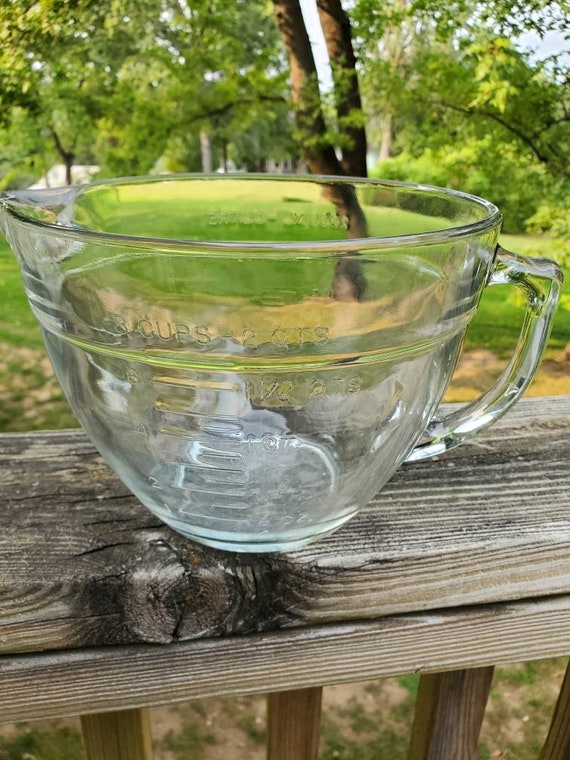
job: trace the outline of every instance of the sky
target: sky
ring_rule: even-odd
[[[570,41],[564,39],[563,33],[557,32],[553,32],[546,35],[544,39],[540,40],[539,36],[534,33],[525,34],[521,39],[522,44],[536,54],[538,58],[543,58],[554,53],[563,52],[570,54]]]
[[[322,91],[330,91],[332,88],[332,80],[326,47],[322,30],[319,21],[315,0],[299,0],[302,10],[305,23],[311,42],[319,79],[319,86]]]

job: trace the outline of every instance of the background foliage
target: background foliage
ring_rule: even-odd
[[[99,176],[131,175],[152,172],[234,168],[253,171],[275,166],[296,167],[306,147],[323,139],[339,150],[350,144],[352,127],[365,123],[368,137],[368,169],[376,176],[451,186],[481,195],[502,206],[507,232],[550,232],[560,240],[560,256],[566,256],[569,221],[570,92],[569,53],[563,49],[570,33],[570,9],[567,0],[514,3],[509,0],[489,0],[483,4],[465,0],[358,0],[347,5],[363,108],[341,112],[342,88],[350,86],[352,69],[336,61],[331,82],[311,91],[324,115],[326,132],[300,135],[294,124],[287,54],[267,0],[87,0],[8,0],[0,5],[0,189],[18,188],[40,178],[53,163],[99,165]],[[554,31],[557,35],[556,53],[540,57],[529,50],[529,31],[535,41]]]

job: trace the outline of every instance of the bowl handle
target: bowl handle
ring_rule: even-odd
[[[405,461],[409,462],[440,454],[462,443],[490,425],[510,408],[527,389],[538,367],[547,342],[559,298],[563,274],[557,264],[547,259],[526,257],[510,253],[497,245],[493,270],[487,285],[511,283],[523,291],[526,301],[526,312],[516,348],[507,367],[491,388],[476,400],[440,419],[434,418],[430,423],[421,442],[410,453]]]

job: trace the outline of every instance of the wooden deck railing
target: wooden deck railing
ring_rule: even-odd
[[[570,397],[522,401],[487,433],[439,459],[404,466],[371,504],[339,532],[307,549],[286,555],[234,555],[199,547],[171,531],[144,509],[108,469],[81,432],[0,435],[0,716],[4,722],[81,715],[84,740],[90,760],[147,760],[152,756],[147,707],[204,697],[258,693],[269,693],[268,757],[272,760],[313,760],[317,757],[321,686],[417,671],[422,674],[409,753],[413,760],[467,760],[474,758],[493,668],[497,663],[570,655]],[[570,678],[567,674],[540,760],[570,759]]]

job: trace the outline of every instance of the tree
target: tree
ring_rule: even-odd
[[[116,74],[132,46],[127,44],[128,38],[119,27],[107,23],[105,3],[94,4],[84,0],[75,0],[71,3],[55,0],[48,3],[33,3],[24,8],[18,0],[11,0],[0,7],[0,117],[5,123],[13,117],[13,108],[17,106],[26,112],[53,146],[66,168],[67,181],[71,183],[71,167],[78,156],[84,160],[92,158],[90,148],[94,140],[97,119],[101,116],[105,101],[116,80]]]
[[[50,0],[44,3],[33,3],[23,10],[21,1],[11,0],[0,7],[0,97],[5,121],[9,121],[16,105],[28,114],[67,166],[70,180],[72,162],[78,157],[102,161],[104,174],[149,172],[176,145],[176,153],[192,155],[199,132],[227,152],[229,139],[220,139],[223,132],[230,136],[253,125],[249,119],[265,117],[258,104],[269,104],[268,118],[277,118],[274,108],[285,102],[286,85],[276,28],[264,0],[103,0],[96,4],[83,0]]]
[[[307,164],[314,174],[366,176],[366,140],[356,64],[356,58],[353,47],[350,21],[339,0],[318,0],[317,6],[331,64],[334,84],[334,99],[336,111],[336,132],[327,124],[318,83],[317,71],[309,37],[305,25],[299,0],[273,0],[275,17],[289,60],[293,106],[295,111],[298,135],[303,147]],[[339,144],[342,159],[337,158],[335,142]]]
[[[53,161],[53,157],[47,146],[48,141],[46,133],[38,129],[34,120],[30,118],[28,112],[19,106],[15,106],[12,110],[12,117],[9,123],[0,126],[0,190],[9,189],[22,189],[35,182],[39,173],[46,175],[49,168]]]
[[[359,0],[352,17],[360,60],[365,62],[364,101],[371,122],[380,123],[387,109],[392,117],[392,161],[383,159],[374,173],[393,179],[448,186],[481,195],[495,202],[504,213],[506,230],[514,232],[549,229],[560,236],[568,226],[565,200],[570,192],[569,179],[570,136],[570,101],[568,59],[558,54],[541,60],[522,48],[516,37],[529,28],[543,32],[554,27],[567,30],[569,21],[556,13],[555,3],[535,3],[532,15],[510,18],[503,2],[486,3],[483,9],[467,2],[439,3],[395,1],[384,4],[381,12],[376,4]],[[387,34],[402,35],[403,28],[411,31],[406,37],[405,53],[395,62],[386,53],[384,42]],[[374,144],[380,144],[380,137],[371,132]]]
[[[240,129],[249,129],[255,113],[258,119],[261,114],[260,104],[265,105],[269,118],[273,108],[284,103],[286,82],[277,42],[277,33],[264,1],[258,0],[251,2],[228,0],[195,0],[188,4],[175,0],[162,0],[161,23],[147,49],[150,58],[159,61],[168,69],[170,78],[164,94],[169,102],[176,104],[178,123],[172,126],[180,139],[190,132],[208,134],[210,145],[221,147],[222,160],[232,136]]]
[[[381,120],[388,114],[393,120],[400,139],[400,149],[420,144],[422,150],[438,141],[449,143],[455,134],[482,136],[492,132],[500,143],[515,144],[522,155],[532,154],[554,177],[568,173],[568,157],[570,149],[570,73],[562,55],[541,61],[517,47],[517,38],[529,29],[544,35],[549,29],[570,30],[570,23],[557,3],[535,0],[524,13],[513,14],[513,2],[493,0],[483,5],[467,0],[453,0],[443,3],[426,0],[390,0],[381,6],[368,0],[359,0],[353,11],[353,22],[359,41],[360,58],[365,73],[367,110]]]
[[[346,147],[359,144],[350,128],[365,122],[382,161],[379,172],[392,178],[446,185],[483,195],[499,204],[506,212],[506,222],[512,231],[522,231],[527,224],[536,229],[568,230],[567,199],[570,189],[570,74],[567,56],[558,55],[541,60],[523,49],[519,40],[529,30],[542,37],[549,31],[570,33],[570,15],[565,2],[494,0],[482,4],[472,0],[358,0],[346,6],[350,14],[343,14],[339,3],[316,1],[333,69],[334,116],[331,120],[326,93],[319,92],[316,68],[298,0],[274,0],[275,16],[289,60],[292,101],[296,112],[297,132],[310,171],[325,174],[365,173],[347,158]],[[334,199],[340,214],[351,208],[354,234],[366,231],[352,199]],[[323,9],[335,7],[330,14],[336,25],[336,35],[331,34]],[[356,90],[363,96],[363,109],[348,95]],[[345,41],[342,54],[340,43],[335,47],[331,39]],[[388,155],[401,156],[386,164]]]
[[[289,60],[292,98],[296,113],[298,132],[310,170],[316,173],[366,175],[363,159],[366,149],[358,74],[365,85],[367,123],[380,124],[382,159],[388,156],[393,134],[408,135],[420,136],[425,145],[433,133],[449,142],[452,130],[494,131],[504,141],[513,142],[524,155],[530,151],[556,177],[568,172],[570,104],[568,100],[570,73],[561,56],[541,63],[516,47],[516,40],[529,29],[543,36],[549,30],[569,31],[570,21],[561,4],[543,0],[514,4],[509,0],[492,0],[484,5],[472,0],[385,0],[359,0],[350,6],[350,18],[337,0],[315,0],[332,64],[336,113],[335,125],[327,122],[325,100],[319,90],[316,68],[299,0],[274,0],[275,16]],[[340,149],[342,157],[339,161],[335,149]]]

